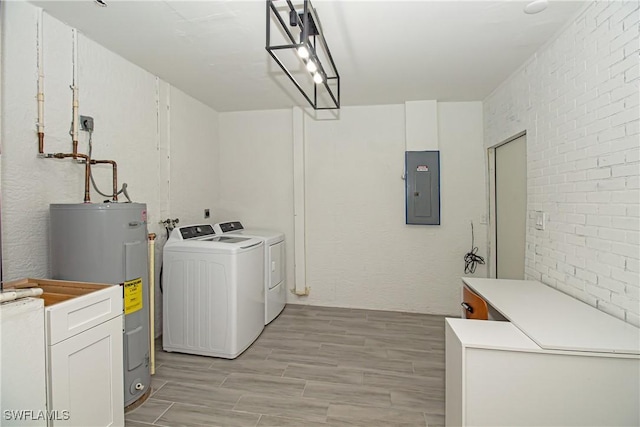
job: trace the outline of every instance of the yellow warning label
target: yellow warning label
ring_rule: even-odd
[[[124,311],[125,315],[135,312],[142,309],[143,305],[142,278],[138,278],[128,281],[124,282]]]

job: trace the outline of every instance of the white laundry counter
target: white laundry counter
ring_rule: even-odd
[[[459,319],[446,319],[446,425],[499,426],[542,425],[640,425],[640,329],[626,323],[537,281],[463,278],[464,284],[485,300],[490,307],[500,313],[508,321],[490,321]]]

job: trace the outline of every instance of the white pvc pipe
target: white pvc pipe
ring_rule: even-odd
[[[39,9],[37,24],[38,29],[37,34],[37,58],[38,80],[37,96],[38,106],[38,122],[37,124],[39,133],[44,133],[44,79],[43,56],[43,10]]]
[[[155,374],[155,319],[155,276],[155,234],[151,233],[149,236],[149,300],[149,325],[150,347],[150,374],[153,375]]]
[[[309,294],[309,288],[306,283],[306,231],[305,180],[304,120],[304,111],[298,107],[294,107],[292,111],[293,129],[293,136],[294,196],[294,274],[295,279],[292,291],[295,295],[304,296]]]
[[[72,31],[73,49],[72,80],[73,102],[72,129],[72,140],[77,142],[78,138],[78,128],[79,118],[78,113],[79,108],[78,91],[77,83],[78,77],[78,40],[77,29],[73,28]]]
[[[28,297],[35,297],[43,294],[43,289],[36,287],[34,288],[20,289],[3,291],[0,295],[0,302],[12,301],[18,299]]]

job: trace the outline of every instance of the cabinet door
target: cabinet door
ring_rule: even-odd
[[[66,426],[88,427],[93,426],[124,426],[122,317],[119,316],[111,320],[49,347],[49,382],[48,386],[49,398],[49,409],[60,415],[50,424],[55,427]],[[68,417],[64,416],[64,411],[68,411]]]

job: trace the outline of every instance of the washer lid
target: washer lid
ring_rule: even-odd
[[[215,237],[210,237],[199,239],[201,241],[218,242],[230,244],[232,243],[236,243],[245,242],[250,239],[249,237],[229,236],[213,236]]]
[[[261,239],[244,236],[214,236],[194,238],[183,240],[180,238],[174,238],[173,233],[171,238],[168,240],[163,249],[165,254],[172,252],[184,252],[220,254],[232,254],[255,250],[263,251],[264,243]]]

